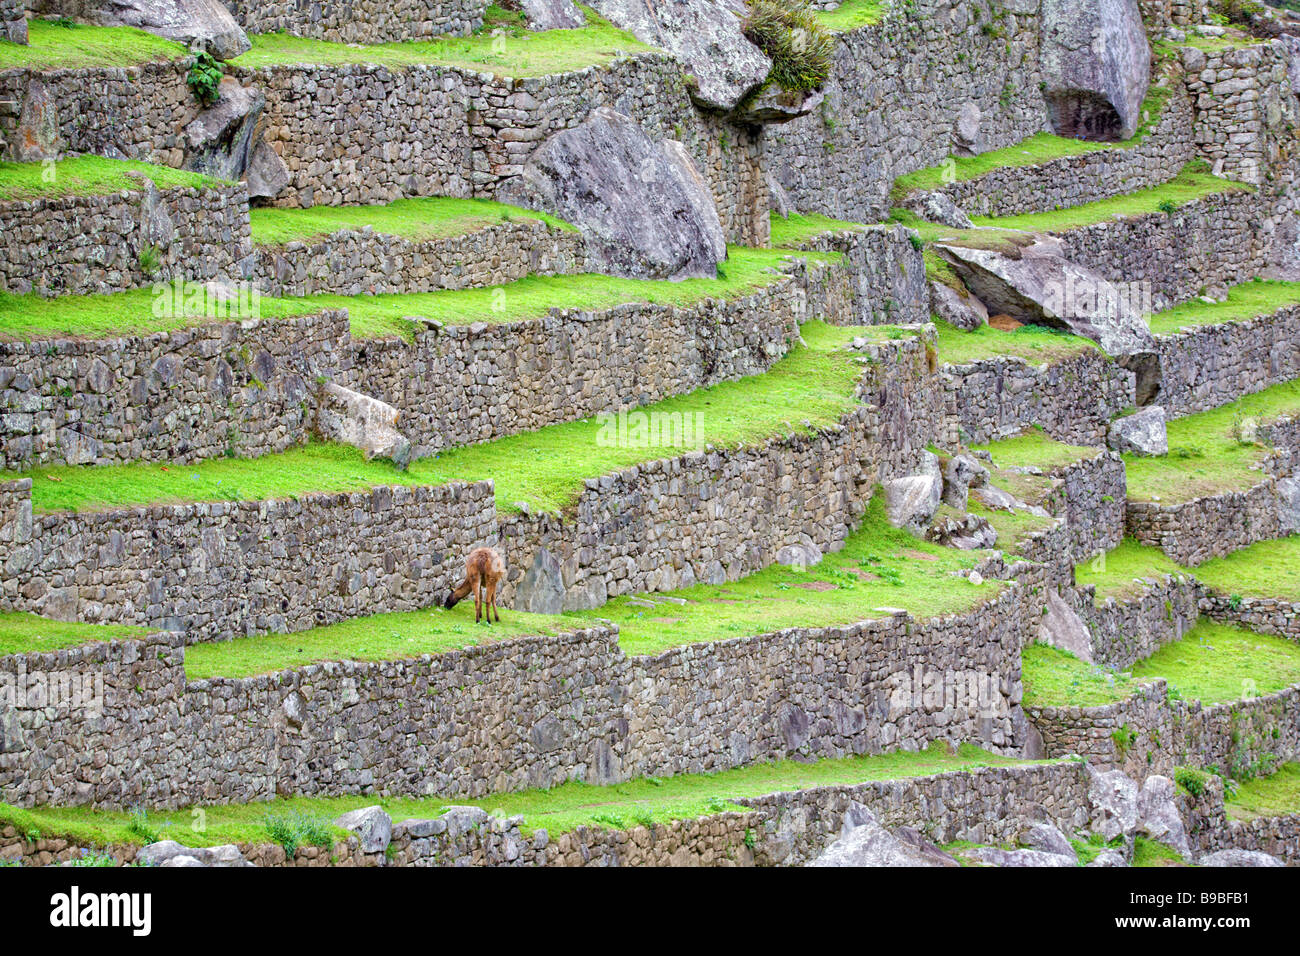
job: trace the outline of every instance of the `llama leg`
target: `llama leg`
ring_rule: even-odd
[[[497,582],[493,581],[487,585],[488,614],[489,622],[494,614],[497,623],[500,623],[499,612],[496,607],[496,598]]]
[[[482,609],[482,587],[476,582],[474,590],[475,594],[476,625],[480,622]]]

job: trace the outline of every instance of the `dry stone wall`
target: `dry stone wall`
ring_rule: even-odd
[[[986,0],[921,0],[891,9],[879,25],[865,26],[841,35],[823,107],[808,116],[764,132],[768,165],[799,211],[820,213],[849,221],[876,222],[887,217],[894,178],[942,163],[955,148],[960,116],[976,131],[974,147],[980,152],[1011,145],[1047,128],[1047,111],[1040,92],[1038,0],[1013,0],[1005,3]]]
[[[799,245],[802,250],[840,253],[843,257],[849,272],[853,302],[852,317],[847,324],[922,324],[930,321],[930,300],[922,252],[913,244],[911,231],[900,226],[890,227],[871,227],[860,230],[824,233]]]
[[[1293,866],[1300,863],[1300,813],[1233,818],[1229,815],[1225,801],[1222,781],[1214,776],[1205,781],[1205,789],[1199,796],[1183,795],[1184,813],[1189,836],[1203,854],[1226,849],[1240,849],[1267,853]]]
[[[247,193],[244,185],[156,190],[151,187],[107,196],[81,196],[0,203],[0,292],[23,294],[34,291],[46,296],[108,293],[150,286],[177,274],[192,280],[239,279],[251,250]],[[147,262],[148,249],[154,251],[156,263]]]
[[[1135,376],[1099,351],[1091,349],[1071,358],[1040,366],[1015,357],[994,357],[962,365],[944,365],[942,372],[944,391],[943,440],[950,445],[983,443],[1011,436],[1037,424],[1052,438],[1069,444],[1103,445],[1110,421],[1125,409],[1136,405]]]
[[[1236,624],[1257,632],[1283,637],[1300,642],[1300,603],[1278,598],[1264,598],[1222,594],[1208,588],[1202,595],[1200,601],[1200,612],[1213,619],[1225,623]]]
[[[1181,639],[1197,622],[1200,614],[1200,587],[1194,579],[1183,575],[1166,575],[1161,579],[1151,578],[1134,594],[1119,598],[1109,597],[1098,603],[1094,587],[1090,586],[1070,593],[1081,617],[1089,627],[1093,660],[1097,665],[1120,671],[1126,670],[1139,660],[1144,660],[1164,645]]]
[[[308,2],[304,0],[224,0],[225,6],[246,31],[259,34],[282,32],[334,42],[370,44],[420,39],[439,35],[466,36],[482,27],[487,0],[377,0]]]
[[[463,576],[463,557],[474,547],[491,540],[497,525],[491,482],[430,487],[379,487],[365,492],[306,495],[298,499],[150,506],[89,513],[37,513],[27,545],[6,562],[2,610],[30,610],[56,619],[149,626],[184,632],[190,641],[229,638],[253,633],[296,631],[350,617],[428,607],[440,600]],[[7,510],[22,517],[31,489],[9,488]]]
[[[1271,315],[1262,315],[1248,320],[1188,328],[1176,333],[1156,337],[1162,380],[1157,402],[1172,416],[1178,417],[1219,407],[1239,398],[1300,377],[1300,307],[1288,306]]]
[[[1058,528],[1030,536],[1021,547],[1022,556],[1048,566],[1053,572],[1049,579],[1056,583],[1072,583],[1074,565],[1117,547],[1123,538],[1126,501],[1126,475],[1122,459],[1114,452],[1105,452],[1049,472],[1055,484],[1042,505],[1050,514],[1063,520]]]
[[[1225,556],[1259,541],[1282,537],[1289,533],[1283,519],[1284,495],[1279,491],[1277,478],[1268,477],[1247,490],[1226,492],[1177,504],[1167,504],[1145,501],[1128,501],[1126,517],[1127,534],[1143,544],[1158,547],[1177,563],[1187,567],[1194,567],[1212,558]]]
[[[223,322],[146,335],[109,339],[62,339],[25,342],[0,340],[0,466],[14,470],[54,464],[108,464],[129,461],[192,462],[234,453],[247,458],[280,451],[306,440],[313,416],[311,397],[315,376],[334,367],[349,337],[346,313],[329,312],[294,320]]]

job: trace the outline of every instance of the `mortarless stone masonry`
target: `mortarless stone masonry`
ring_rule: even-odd
[[[487,0],[365,0],[359,2],[292,0],[222,0],[246,32],[259,34],[282,32],[334,42],[371,44],[419,39],[441,35],[466,36],[482,27]]]

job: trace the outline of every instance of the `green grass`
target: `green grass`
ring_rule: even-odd
[[[507,816],[523,815],[525,833],[544,828],[552,837],[582,827],[620,829],[744,810],[736,801],[778,792],[908,778],[987,767],[1029,766],[1035,763],[991,754],[970,745],[962,745],[955,753],[937,743],[926,750],[805,762],[792,760],[761,764],[713,774],[693,774],[662,778],[647,777],[609,787],[572,782],[551,789],[502,794],[478,800],[431,797],[422,799],[357,796],[334,798],[295,797],[263,803],[206,806],[204,833],[194,833],[192,809],[150,812],[142,823],[160,837],[192,846],[273,842],[267,830],[268,818],[295,814],[311,820],[329,821],[353,809],[381,804],[395,821],[435,818],[451,805],[472,805]],[[137,845],[143,842],[137,820],[130,812],[44,806],[29,811],[0,803],[0,826],[10,825],[29,838],[63,838],[85,846]]]
[[[874,25],[880,22],[888,11],[890,5],[884,0],[844,0],[836,10],[815,12],[817,17],[828,29],[837,32],[846,32],[865,26]]]
[[[938,334],[937,345],[941,361],[947,364],[968,364],[982,359],[998,357],[1020,357],[1034,365],[1044,366],[1097,349],[1096,344],[1087,339],[1064,331],[1033,325],[1026,325],[1009,332],[1001,331],[985,325],[974,331],[964,331],[936,318],[935,323]]]
[[[548,615],[505,610],[500,624],[474,626],[472,600],[447,611],[438,608],[415,612],[377,615],[295,633],[259,636],[192,646],[186,650],[186,674],[192,680],[214,677],[245,677],[328,660],[399,660],[527,635],[549,635],[613,621],[619,628],[619,645],[628,655],[649,655],[686,644],[757,635],[786,628],[843,625],[888,616],[882,608],[901,608],[920,618],[963,612],[996,596],[1004,586],[995,580],[976,585],[950,575],[973,567],[981,554],[937,547],[887,525],[878,495],[859,530],[850,535],[843,549],[802,572],[777,565],[721,586],[699,585],[666,593],[618,597],[595,610]]]
[[[1300,380],[1280,384],[1216,409],[1171,420],[1167,423],[1169,454],[1161,457],[1143,457],[1131,454],[1124,454],[1129,499],[1140,501],[1158,501],[1163,504],[1178,503],[1233,490],[1246,490],[1261,482],[1265,476],[1256,466],[1271,454],[1271,449],[1259,443],[1243,440],[1250,436],[1243,430],[1247,421],[1263,422],[1300,413]]]
[[[461,199],[442,197],[425,197],[399,200],[385,205],[328,207],[320,206],[298,209],[264,207],[250,210],[253,242],[259,245],[280,245],[295,241],[317,240],[343,229],[358,231],[367,226],[379,233],[414,239],[432,239],[463,235],[514,220],[540,220],[557,229],[573,231],[573,227],[553,216],[483,199]]]
[[[470,37],[388,43],[363,46],[296,37],[283,33],[250,36],[253,49],[232,61],[237,67],[258,68],[306,64],[329,66],[349,64],[367,64],[399,69],[411,66],[445,66],[510,77],[532,77],[569,72],[610,63],[620,55],[655,50],[604,20],[588,8],[584,8],[589,22],[582,29],[529,32],[514,18],[501,16]],[[491,35],[495,29],[505,29],[504,43]]]
[[[1249,186],[1214,176],[1203,170],[1203,164],[1193,161],[1171,182],[1152,188],[1059,210],[1005,217],[971,217],[975,225],[1034,232],[1062,232],[1107,221],[1117,216],[1137,216],[1179,208],[1193,201],[1214,195],[1251,190]]]
[[[1098,706],[1131,697],[1138,685],[1157,677],[1166,678],[1171,697],[1212,704],[1241,699],[1250,690],[1262,696],[1300,683],[1300,646],[1285,639],[1259,634],[1235,626],[1202,621],[1180,640],[1164,645],[1146,660],[1136,663],[1129,673],[1117,674],[1084,662],[1066,652],[1040,644],[1027,645],[1022,654],[1022,677],[1025,687],[1024,704],[1036,706]]]
[[[1051,439],[1039,426],[1033,426],[1018,435],[976,447],[976,450],[985,450],[991,454],[996,465],[1001,468],[1014,468],[1037,467],[1045,473],[1066,465],[1096,457],[1102,450],[1098,448],[1070,445]]]
[[[125,174],[135,172],[148,177],[160,189],[183,187],[202,189],[220,185],[221,181],[204,175],[131,160],[118,160],[92,156],[81,156],[62,160],[53,164],[0,162],[0,199],[7,201],[69,196],[98,196],[142,188],[141,181]]]
[[[819,214],[806,214],[791,213],[787,219],[774,213],[770,215],[771,225],[771,245],[775,248],[798,249],[810,240],[827,233],[850,231],[860,231],[866,228],[863,224],[833,219]]]
[[[1248,820],[1260,817],[1300,814],[1300,763],[1293,762],[1281,765],[1275,773],[1238,782],[1235,792],[1225,797],[1225,807],[1231,819]]]
[[[351,296],[326,295],[292,298],[260,297],[260,317],[271,320],[314,314],[326,309],[347,309],[354,338],[412,337],[418,326],[407,318],[417,315],[451,325],[510,322],[545,317],[553,307],[596,311],[632,301],[682,307],[709,299],[733,299],[764,289],[782,278],[781,268],[791,252],[733,247],[717,278],[679,281],[627,279],[597,274],[567,275],[550,277],[532,276],[502,286],[425,293]],[[153,315],[155,296],[151,288],[119,293],[48,298],[32,293],[22,296],[0,293],[0,337],[28,340],[56,336],[95,338],[129,334],[140,335],[189,327],[215,320],[200,315]],[[801,253],[799,258],[828,262],[840,261],[834,253]]]
[[[535,510],[556,511],[576,502],[585,481],[638,463],[669,457],[704,443],[729,447],[760,444],[776,436],[804,433],[838,423],[858,402],[855,392],[862,366],[857,354],[840,348],[855,336],[880,336],[879,328],[837,327],[810,321],[802,329],[807,346],[797,346],[765,374],[719,384],[644,407],[646,412],[699,413],[698,442],[683,444],[681,430],[656,447],[616,447],[604,423],[595,418],[561,424],[417,460],[405,473],[380,460],[364,462],[359,451],[349,447],[315,444],[255,459],[218,459],[187,466],[140,463],[104,466],[62,466],[33,470],[33,506],[39,512],[98,509],[156,503],[284,498],[316,491],[353,491],[386,484],[439,485],[455,481],[496,480],[497,502],[506,511],[522,500]]]
[[[1231,288],[1225,301],[1213,304],[1194,300],[1151,315],[1149,321],[1151,331],[1156,334],[1171,334],[1183,329],[1232,322],[1245,321],[1258,317],[1272,315],[1284,308],[1300,304],[1300,282],[1287,282],[1255,279]]]
[[[118,67],[129,67],[151,62],[175,60],[189,56],[187,49],[182,45],[130,27],[100,27],[81,24],[65,25],[51,21],[33,19],[28,22],[29,46],[0,42],[0,70],[27,68],[40,70]]]
[[[125,626],[59,622],[22,612],[0,612],[0,656],[23,653],[43,653],[96,642],[137,638],[150,633],[149,629]]]
[[[1139,836],[1135,838],[1133,854],[1130,866],[1137,868],[1147,868],[1177,866],[1183,866],[1187,865],[1177,851],[1164,844],[1146,837]]]
[[[1163,579],[1166,574],[1187,573],[1185,569],[1168,558],[1160,549],[1140,544],[1132,538],[1125,538],[1120,545],[1100,557],[1075,566],[1075,579],[1078,586],[1096,585],[1097,601],[1102,601],[1109,597],[1122,598],[1138,594],[1145,587],[1136,579],[1143,578]]]
[[[1223,557],[1211,559],[1195,569],[1194,576],[1203,583],[1229,596],[1273,598],[1300,603],[1300,535],[1280,539],[1262,541]]]

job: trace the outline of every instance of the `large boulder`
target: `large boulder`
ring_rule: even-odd
[[[541,31],[559,29],[576,29],[586,25],[586,17],[572,0],[521,0],[520,4],[530,30]]]
[[[58,159],[63,148],[58,107],[53,91],[36,75],[28,79],[23,95],[16,128],[8,135],[5,159],[16,162],[35,162]]]
[[[1285,865],[1281,860],[1264,852],[1239,849],[1226,849],[1202,856],[1196,863],[1202,867],[1281,867]]]
[[[956,328],[966,331],[975,331],[988,323],[989,315],[986,307],[975,296],[960,292],[947,283],[932,279],[929,283],[931,313]]]
[[[1101,835],[1104,841],[1108,843],[1119,837],[1130,838],[1137,828],[1139,791],[1136,783],[1121,771],[1100,771],[1089,765],[1089,801],[1091,809],[1092,829]]]
[[[896,837],[879,824],[874,815],[865,807],[855,803],[845,815],[840,836],[817,857],[809,863],[809,867],[929,867],[957,865],[955,860],[916,834],[910,833],[907,840]]]
[[[647,44],[661,48],[673,55],[693,78],[692,96],[704,108],[729,112],[763,85],[772,69],[772,61],[744,36],[741,16],[726,4],[708,0],[590,0],[592,7],[601,15]]]
[[[248,37],[221,0],[48,0],[38,6],[41,12],[68,16],[104,26],[130,26],[190,46],[199,45],[218,59],[227,60],[248,51],[252,47]]]
[[[259,121],[265,105],[265,96],[257,89],[242,86],[234,77],[226,77],[219,83],[219,99],[183,128],[186,151],[185,169],[232,181],[242,179],[250,165],[260,139],[257,135]]]
[[[322,438],[360,448],[367,460],[378,458],[389,459],[403,471],[409,464],[413,451],[412,444],[396,429],[400,413],[398,409],[379,400],[328,381],[319,390],[316,429]]]
[[[506,182],[497,193],[500,200],[553,213],[573,224],[585,236],[589,255],[599,261],[599,271],[635,278],[660,279],[715,278],[717,264],[726,258],[726,240],[710,188],[679,142],[654,143],[632,118],[604,106],[594,111],[582,125],[557,133],[534,152],[521,175]]]
[[[391,842],[392,834],[392,818],[379,806],[370,806],[349,812],[334,820],[334,825],[353,833],[358,837],[362,851],[366,853],[380,853],[385,851]]]
[[[887,481],[882,484],[887,519],[894,527],[906,529],[919,536],[924,534],[940,507],[943,484],[940,468],[936,455],[926,452],[919,473]]]
[[[516,610],[542,614],[558,614],[564,610],[565,590],[560,563],[549,550],[542,548],[535,555],[533,561],[516,590],[514,605]]]
[[[953,267],[968,288],[991,312],[1005,314],[1023,323],[1042,325],[1069,331],[1092,340],[1136,375],[1138,404],[1147,405],[1159,391],[1161,375],[1155,340],[1143,315],[1133,306],[1123,291],[1096,272],[1061,257],[1058,244],[1039,236],[1035,242],[1014,252],[941,244],[936,248]]]
[[[1111,448],[1122,453],[1131,453],[1144,456],[1163,456],[1168,454],[1168,445],[1165,410],[1159,406],[1149,406],[1130,415],[1117,419],[1109,426],[1108,443]]]
[[[1074,609],[1063,599],[1055,588],[1049,588],[1047,592],[1046,612],[1040,620],[1037,635],[1037,641],[1067,651],[1085,662],[1092,663],[1093,659],[1090,631]]]
[[[272,198],[285,190],[291,182],[291,173],[284,161],[266,141],[259,137],[252,151],[248,167],[245,171],[245,180],[250,198]]]
[[[1141,107],[1149,85],[1151,54],[1137,0],[1043,0],[1041,57],[1044,97],[1048,105],[1051,124],[1058,135],[1089,140],[1114,141],[1133,137],[1141,121]]]
[[[1144,781],[1138,799],[1138,831],[1148,837],[1172,848],[1185,858],[1190,858],[1192,854],[1191,842],[1178,805],[1176,785],[1172,779],[1159,775],[1152,775]]]

